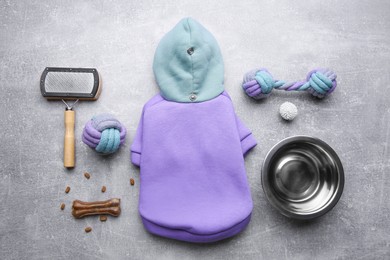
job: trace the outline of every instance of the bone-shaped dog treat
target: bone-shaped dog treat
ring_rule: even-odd
[[[76,218],[81,218],[90,215],[102,215],[104,214],[114,216],[119,216],[121,212],[120,203],[120,199],[116,198],[115,198],[108,200],[104,201],[86,202],[85,202],[78,200],[73,201],[72,210],[72,215]]]

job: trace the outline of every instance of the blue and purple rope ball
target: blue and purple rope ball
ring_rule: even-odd
[[[82,136],[82,141],[90,147],[99,153],[106,154],[110,154],[116,152],[123,143],[124,143],[126,135],[126,128],[115,118],[109,114],[102,114],[93,117],[92,119],[87,122],[84,128]]]
[[[260,99],[268,97],[271,93],[273,89],[289,91],[307,91],[314,96],[319,98],[323,98],[332,93],[337,85],[337,80],[336,82],[337,75],[332,71],[328,69],[316,69],[309,72],[305,81],[286,82],[281,80],[275,80],[267,70],[267,69],[262,68],[250,71],[244,75],[242,87],[247,95],[255,99]]]

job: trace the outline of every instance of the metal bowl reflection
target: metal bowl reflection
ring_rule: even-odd
[[[332,209],[338,201],[343,191],[344,183],[344,174],[342,164],[335,151],[327,144],[319,139],[307,136],[294,136],[285,139],[276,144],[268,153],[264,162],[262,169],[262,186],[268,200],[271,204],[285,216],[297,219],[311,219],[322,215]]]

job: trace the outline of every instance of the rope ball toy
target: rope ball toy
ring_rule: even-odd
[[[82,136],[82,141],[90,147],[99,153],[106,154],[110,154],[116,152],[123,143],[124,143],[126,134],[126,128],[115,118],[109,114],[102,114],[93,117],[92,119],[87,122],[84,128]]]
[[[332,71],[328,69],[316,69],[309,72],[305,81],[286,82],[281,80],[274,80],[274,79],[267,69],[262,68],[250,71],[244,75],[242,86],[247,95],[255,99],[260,99],[268,97],[271,93],[273,89],[289,91],[307,91],[314,96],[322,99],[333,92],[337,85],[337,80],[336,82],[337,75]]]

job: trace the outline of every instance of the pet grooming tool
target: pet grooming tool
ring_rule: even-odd
[[[306,136],[294,136],[285,139],[276,144],[267,154],[262,169],[262,185],[266,196],[271,205],[284,215],[291,218],[308,220],[322,215],[330,210],[336,205],[342,194],[344,185],[344,174],[342,164],[335,151],[327,144],[319,139]]]
[[[280,80],[275,80],[269,72],[266,69],[262,68],[250,71],[244,75],[242,87],[247,95],[255,99],[260,99],[268,97],[271,93],[273,89],[289,91],[306,91],[319,98],[323,98],[332,93],[337,85],[336,79],[337,75],[333,71],[326,69],[316,69],[309,72],[305,81],[287,82]]]
[[[93,68],[70,68],[46,67],[41,76],[40,85],[42,96],[48,99],[61,100],[66,104],[65,115],[64,160],[64,166],[68,168],[73,168],[75,165],[75,140],[74,136],[75,114],[73,107],[79,100],[97,100],[101,91],[101,81],[97,70]],[[65,100],[75,100],[73,104],[69,105]]]

